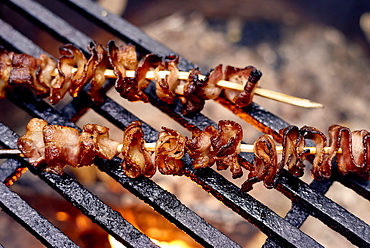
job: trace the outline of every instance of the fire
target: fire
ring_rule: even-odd
[[[163,248],[190,248],[184,241],[180,240],[175,240],[167,242],[168,241],[160,241],[153,239],[150,240],[154,241],[152,242]],[[127,248],[113,237],[114,236],[109,235],[108,234],[108,239],[110,244],[112,248]]]

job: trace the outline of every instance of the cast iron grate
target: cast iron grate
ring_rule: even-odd
[[[256,226],[269,237],[264,247],[322,247],[319,243],[298,229],[310,215],[315,217],[348,239],[354,244],[361,247],[370,246],[370,226],[340,206],[324,196],[334,180],[314,181],[309,185],[285,172],[278,182],[276,189],[292,201],[292,207],[284,219],[247,193],[242,193],[238,187],[210,168],[195,171],[191,168],[189,159],[185,158],[187,176],[231,209]],[[157,247],[148,237],[137,229],[119,214],[82,186],[79,182],[67,175],[60,176],[46,173],[28,165],[27,160],[20,158],[9,158],[0,167],[0,205],[3,210],[21,224],[47,247],[77,247],[75,243],[4,184],[5,180],[22,168],[26,167],[87,216],[119,241],[128,247]],[[182,203],[172,194],[163,189],[153,181],[147,178],[131,179],[125,176],[119,166],[119,158],[112,161],[95,161],[100,170],[105,172],[127,189],[205,247],[240,247],[237,244]],[[100,106],[92,105],[86,95],[75,98],[62,109],[58,111],[45,102],[23,92],[14,92],[7,98],[34,117],[45,119],[50,123],[76,127],[75,122],[90,108],[122,130],[132,121],[140,119],[109,98]],[[93,23],[123,41],[133,43],[141,53],[152,52],[163,56],[175,53],[163,45],[155,41],[121,18],[106,12],[93,2],[86,0],[67,0],[62,2]],[[63,43],[72,43],[84,50],[91,39],[51,11],[40,4],[31,0],[6,0],[0,7],[12,9]],[[15,51],[36,56],[43,52],[41,48],[11,25],[0,19],[0,44]],[[147,91],[150,97],[150,103],[173,118],[190,131],[195,128],[201,129],[216,124],[201,113],[191,118],[181,115],[179,104],[169,106],[157,100],[153,93],[153,89],[149,87]],[[243,110],[252,120],[256,120],[264,124],[266,128],[275,132],[289,124],[253,103]],[[335,180],[350,188],[369,201],[370,182],[360,182],[348,177],[336,176]],[[15,148],[18,135],[4,124],[0,122],[0,145],[5,148]],[[144,123],[145,139],[150,142],[156,140],[157,132],[150,126]],[[194,67],[189,61],[182,58],[178,69],[188,70]],[[243,159],[252,160],[253,154],[243,154]]]

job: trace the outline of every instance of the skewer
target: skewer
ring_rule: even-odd
[[[277,101],[296,106],[307,108],[321,108],[324,106],[320,103],[314,102],[310,100],[296,97],[258,87],[254,92],[256,95]],[[243,85],[229,81],[224,80],[220,80],[216,85],[225,89],[231,89],[241,91],[245,90]],[[108,78],[117,78],[112,69],[108,69],[104,71],[104,76]],[[189,76],[189,72],[179,71],[179,80],[187,80]],[[135,77],[135,70],[126,70],[126,76],[131,78]],[[165,78],[171,72],[167,71],[158,71],[160,78]],[[153,71],[148,71],[145,78],[152,80],[155,76]],[[202,80],[207,77],[203,75],[197,76]],[[176,94],[182,94],[181,90],[176,90]],[[57,75],[58,73],[57,68],[52,75]],[[71,71],[77,71],[76,67],[75,69]]]
[[[0,149],[0,156],[13,155],[18,155],[23,157],[23,156],[22,152],[18,149]],[[241,147],[241,152],[249,153],[253,153],[254,152],[253,147],[254,149],[254,146],[250,144],[241,144],[240,149]],[[147,151],[153,151],[154,153],[155,149],[156,143],[145,143],[145,147]],[[316,147],[304,147],[304,150],[309,150],[310,154],[316,154]],[[284,147],[280,146],[276,146],[277,153],[282,153]],[[120,144],[117,148],[118,153],[122,152],[123,144]],[[330,147],[324,147],[324,153],[328,153],[330,149]],[[341,147],[337,152],[338,154],[342,153]]]

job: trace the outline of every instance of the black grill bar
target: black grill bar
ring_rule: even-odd
[[[177,53],[171,50],[160,42],[154,40],[148,36],[141,30],[131,24],[125,20],[117,16],[106,11],[97,4],[91,4],[91,1],[87,0],[63,0],[62,2],[67,4],[71,7],[77,10],[81,13],[87,16],[87,18],[111,33],[117,37],[128,43],[131,43],[136,45],[138,49],[147,53],[154,53],[162,56],[166,56],[171,54],[175,54]],[[180,70],[188,70],[191,68],[195,68],[193,64],[181,57],[180,56],[179,67]]]
[[[72,241],[63,233],[35,210],[31,207],[22,199],[15,193],[9,189],[6,185],[1,182],[0,185],[0,192],[1,196],[0,201],[0,206],[2,209],[4,211],[24,226],[36,237],[45,245],[49,247],[79,247]]]
[[[46,30],[62,42],[66,43],[70,42],[81,48],[84,52],[88,53],[87,46],[91,41],[91,38],[79,31],[62,19],[38,3],[31,0],[24,1],[22,0],[6,0],[5,2],[11,7],[16,9],[23,14],[33,22],[38,24],[42,28]]]
[[[295,202],[298,202],[311,211],[311,215],[318,218],[330,227],[340,233],[353,243],[361,247],[370,246],[370,226],[329,199],[325,197],[311,188],[306,184],[300,180],[290,175],[284,170],[283,176],[280,178],[276,188]]]
[[[0,34],[1,32],[0,38],[3,42],[7,44],[14,49],[20,52],[20,48],[24,49],[24,50],[28,51],[28,54],[33,56],[36,57],[40,55],[43,51],[39,46],[35,45],[32,41],[25,37],[20,33],[12,27],[12,26],[0,19]]]

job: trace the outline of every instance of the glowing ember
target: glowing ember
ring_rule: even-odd
[[[179,240],[175,240],[167,242],[165,241],[160,241],[153,239],[151,239],[153,243],[154,243],[163,248],[189,248],[191,247],[184,242],[185,241]],[[112,248],[127,248],[113,237],[114,236],[109,235],[108,234],[108,239],[110,244]]]

